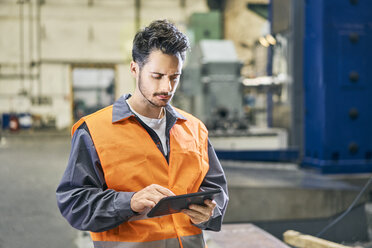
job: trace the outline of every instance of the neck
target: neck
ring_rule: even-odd
[[[133,94],[128,100],[129,103],[132,108],[138,113],[146,117],[154,119],[158,119],[163,118],[165,114],[165,110],[164,107],[159,107],[155,106],[150,103],[149,103],[147,99],[136,96],[136,94]]]

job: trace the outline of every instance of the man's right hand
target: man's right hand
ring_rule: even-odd
[[[168,196],[172,196],[176,195],[173,192],[166,188],[162,186],[156,184],[152,184],[141,190],[137,192],[132,196],[130,204],[131,205],[131,209],[135,212],[141,213],[143,211],[147,208],[152,208],[163,198]]]

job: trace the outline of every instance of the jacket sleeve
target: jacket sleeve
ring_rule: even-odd
[[[62,214],[73,227],[80,230],[84,230],[96,232],[106,231],[115,227],[126,221],[135,214],[131,209],[130,202],[132,196],[135,192],[117,192],[107,188],[100,162],[88,129],[84,122],[76,131],[72,138],[72,146],[68,164],[61,181],[56,191],[57,203]]]
[[[222,167],[218,159],[214,149],[208,139],[208,141],[209,170],[206,175],[201,185],[200,190],[203,191],[220,188],[222,191],[215,199],[216,205],[212,217],[207,221],[203,223],[194,225],[204,230],[220,231],[224,214],[225,214],[226,209],[229,199],[228,194],[227,183],[225,175]]]

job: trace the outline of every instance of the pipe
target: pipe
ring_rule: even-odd
[[[32,80],[37,79],[38,75],[30,74],[1,74],[0,72],[0,79],[23,79],[21,78],[25,79],[28,78],[26,79]]]
[[[41,86],[41,56],[42,52],[41,43],[41,8],[42,0],[37,0],[37,9],[36,7],[37,13],[36,12],[37,20],[37,64],[38,86],[38,90],[37,97],[40,98],[42,93]]]
[[[33,40],[34,36],[33,27],[33,7],[32,0],[28,0],[29,8],[28,7],[29,13],[29,63],[28,67],[29,75],[31,75],[33,71],[34,52],[34,44]],[[34,83],[33,77],[31,77],[30,80],[30,86],[29,90],[30,96],[31,97],[33,91],[33,87]]]
[[[24,72],[24,18],[23,7],[24,2],[23,0],[19,0],[18,2],[19,6],[19,21],[20,19],[19,26],[19,45],[20,51],[19,55],[20,77],[21,89],[23,92],[24,88],[24,76],[23,78]]]
[[[136,32],[140,30],[140,16],[141,4],[141,0],[135,0],[135,28]]]

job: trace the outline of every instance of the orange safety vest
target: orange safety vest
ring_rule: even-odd
[[[178,119],[170,131],[170,139],[169,164],[143,126],[132,116],[112,123],[112,105],[104,109],[83,118],[74,125],[72,130],[73,134],[84,121],[87,125],[100,160],[108,188],[117,191],[136,192],[152,184],[158,184],[169,189],[177,195],[197,192],[209,168],[208,155],[208,134],[204,124],[194,117],[182,111],[178,110],[187,120]],[[182,248],[191,247],[199,242],[204,248],[204,243],[201,229],[191,224],[189,217],[182,213],[165,216],[125,222],[113,229],[97,233],[92,232],[91,235],[96,247],[104,247],[105,242],[118,244],[110,247],[159,247],[157,241],[169,239],[176,239]],[[184,244],[191,240],[190,245]]]

